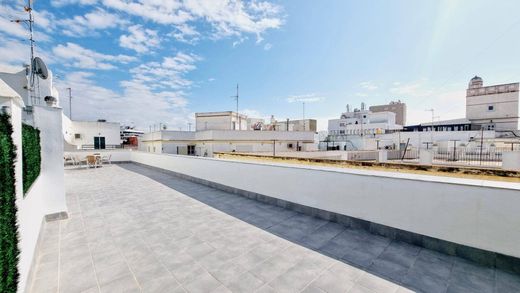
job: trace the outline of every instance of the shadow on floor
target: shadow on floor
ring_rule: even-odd
[[[175,176],[171,173],[150,167],[130,163],[118,165],[125,169],[145,176],[223,212],[278,236],[333,258],[337,259],[412,290],[420,292],[520,292],[520,276],[492,268],[485,267],[462,259],[369,233],[364,230],[353,229],[334,222],[327,221],[276,206],[271,205],[203,185]]]

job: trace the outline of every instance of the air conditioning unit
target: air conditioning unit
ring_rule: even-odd
[[[81,139],[81,134],[79,133],[77,133],[74,135],[75,139]]]

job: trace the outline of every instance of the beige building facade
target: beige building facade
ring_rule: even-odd
[[[486,130],[495,130],[499,131],[516,130],[520,129],[519,118],[519,83],[512,83],[488,86],[484,86],[482,78],[475,76],[470,82],[467,90],[466,99],[466,118],[471,121],[474,128],[483,128]]]

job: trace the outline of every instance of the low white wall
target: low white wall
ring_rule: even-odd
[[[131,152],[132,161],[177,172],[241,189],[301,204],[346,215],[405,230],[453,242],[517,257],[520,257],[520,214],[517,209],[520,205],[520,184],[400,173],[276,164],[265,164],[206,158],[138,152]]]

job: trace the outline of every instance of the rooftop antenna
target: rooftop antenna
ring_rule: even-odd
[[[30,34],[29,38],[30,42],[30,59],[31,57],[30,64],[31,64],[30,79],[29,91],[31,92],[31,101],[35,100],[34,91],[35,76],[33,63],[34,57],[34,45],[33,30],[34,18],[32,12],[32,4],[33,0],[28,0],[28,2],[27,6],[24,6],[24,10],[29,14],[29,19],[17,19],[11,20],[11,22],[20,23],[24,23],[28,26]]]
[[[303,101],[302,104],[302,113],[303,121],[302,119],[303,123],[303,131],[305,131],[305,125],[306,127],[305,122],[305,101]]]
[[[68,88],[67,88],[69,96],[69,117],[71,121],[72,119],[72,108],[71,104],[72,106],[71,99],[72,99],[71,94],[72,89],[70,87]]]
[[[435,110],[432,108],[430,109],[424,110],[426,111],[430,111],[432,113],[431,120],[431,130],[430,134],[432,145],[433,147],[433,140],[434,124],[434,119],[436,118],[440,118],[440,116],[435,116],[434,113]]]
[[[236,112],[238,125],[238,129],[241,130],[240,128],[241,128],[240,118],[238,110],[239,106],[239,85],[237,82],[236,91],[236,95],[230,97],[233,98],[234,98],[236,102]]]

